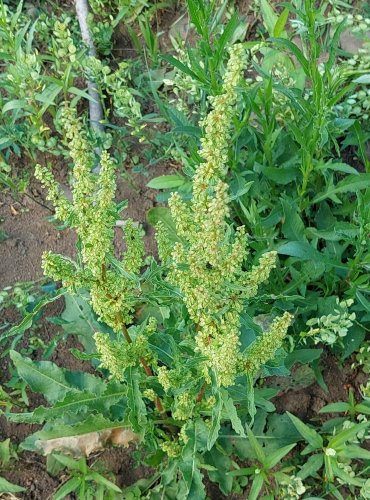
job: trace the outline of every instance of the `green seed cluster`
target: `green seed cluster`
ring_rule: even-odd
[[[128,343],[121,341],[111,341],[108,334],[100,333],[96,333],[94,337],[97,349],[100,355],[100,366],[109,370],[113,377],[119,380],[123,380],[124,376],[124,371],[129,367],[137,366],[140,362],[140,359],[150,359],[152,356],[148,344],[147,338],[143,335],[139,335],[132,343]]]
[[[300,478],[296,476],[292,475],[293,476],[286,476],[286,478],[279,482],[280,489],[279,492],[279,498],[286,500],[295,500],[300,498],[306,492],[306,488]]]
[[[203,161],[198,167],[193,180],[193,199],[188,205],[176,193],[171,196],[169,203],[180,241],[175,244],[172,250],[172,262],[168,280],[180,288],[191,319],[196,325],[196,350],[208,359],[202,370],[207,381],[209,368],[217,372],[218,384],[226,386],[233,384],[239,367],[245,365],[240,350],[239,332],[240,328],[240,314],[245,300],[256,295],[259,285],[268,279],[271,269],[275,266],[276,252],[270,252],[262,257],[257,265],[248,272],[242,268],[247,255],[247,241],[244,226],[234,230],[228,225],[229,207],[228,187],[224,181],[227,171],[228,147],[231,136],[231,126],[237,100],[237,91],[246,63],[246,55],[242,44],[236,44],[230,51],[230,57],[225,74],[222,93],[210,99],[213,108],[203,122],[204,132],[200,154]],[[260,342],[256,344],[255,357],[251,363],[256,366],[269,359],[280,344],[290,322],[286,314],[271,332],[276,334],[276,339],[272,339],[272,335],[263,337],[266,343],[264,350]],[[165,243],[165,231],[162,225],[159,229],[160,256],[168,259],[169,247]],[[166,380],[167,386],[171,387],[171,380]]]
[[[70,18],[66,18],[65,20],[61,21],[56,21],[54,25],[53,36],[53,50],[56,57],[61,59],[66,60],[72,64],[76,63],[77,59],[77,49],[72,37],[71,32],[69,28]]]
[[[310,331],[301,333],[301,337],[312,337],[315,343],[316,344],[322,342],[328,345],[333,345],[337,342],[341,343],[341,339],[345,337],[352,326],[357,314],[349,312],[349,308],[353,305],[353,299],[349,299],[341,301],[337,297],[336,302],[336,306],[333,314],[324,315],[319,318],[312,318],[306,322],[306,325],[310,327]]]
[[[86,74],[90,80],[95,82],[103,98],[109,97],[113,102],[113,111],[116,116],[127,119],[128,124],[131,128],[136,136],[143,136],[141,131],[143,127],[140,123],[142,116],[140,104],[135,98],[132,89],[128,86],[131,79],[128,63],[124,62],[119,63],[118,67],[113,73],[108,65],[104,65],[98,58],[90,57],[86,59],[86,64],[85,68]]]
[[[82,261],[80,265],[62,256],[47,252],[43,256],[43,267],[46,274],[56,280],[62,280],[64,286],[75,288],[84,286],[90,290],[92,306],[100,318],[117,331],[126,323],[130,322],[138,293],[136,279],[131,275],[138,274],[143,263],[144,247],[141,229],[130,220],[126,221],[124,228],[124,234],[127,250],[120,264],[123,270],[122,274],[111,268],[109,258],[113,253],[114,228],[118,215],[114,199],[116,186],[115,181],[115,166],[107,151],[102,151],[100,159],[100,175],[95,175],[91,172],[95,162],[92,146],[83,131],[80,121],[76,117],[74,110],[66,108],[63,115],[66,143],[70,150],[70,154],[74,162],[72,191],[73,201],[69,202],[62,193],[49,168],[37,166],[35,175],[48,190],[48,197],[54,204],[57,217],[76,229]]]
[[[174,419],[187,421],[191,416],[193,411],[194,405],[194,397],[190,393],[184,392],[178,396],[175,400],[174,410],[173,415]]]
[[[254,374],[257,372],[261,365],[265,363],[273,357],[275,352],[281,345],[292,320],[292,315],[286,312],[281,317],[275,318],[270,327],[269,330],[260,335],[257,339],[247,350],[247,358],[244,362],[244,369],[249,373]]]

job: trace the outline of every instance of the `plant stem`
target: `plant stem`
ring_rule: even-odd
[[[128,331],[122,320],[121,314],[119,314],[119,322],[121,323],[122,327],[122,332],[127,342],[130,344],[132,343],[132,340]],[[148,377],[153,376],[153,373],[151,369],[147,363],[144,358],[140,358],[140,362],[142,365],[146,374]],[[166,417],[163,406],[158,396],[157,396],[155,400],[155,405],[159,413],[163,414]]]
[[[205,393],[206,387],[207,387],[207,383],[205,381],[201,388],[196,399],[196,402],[200,402],[202,400]]]

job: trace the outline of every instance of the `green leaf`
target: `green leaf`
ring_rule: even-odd
[[[227,390],[222,390],[222,396],[225,409],[227,415],[231,422],[231,424],[235,432],[241,436],[246,438],[246,435],[241,421],[237,413],[237,411],[233,401],[231,397],[229,397]]]
[[[180,125],[173,128],[172,131],[173,134],[177,133],[196,138],[200,138],[202,134],[201,133],[201,129],[198,127],[186,125]]]
[[[196,0],[187,0],[188,8],[191,20],[194,25],[201,36],[206,36],[207,32],[205,16],[204,11],[204,4]]]
[[[130,367],[126,370],[127,386],[127,404],[129,411],[128,418],[132,426],[134,432],[141,434],[145,434],[146,414],[146,407],[142,397],[139,385],[140,375],[136,368]]]
[[[224,50],[226,46],[232,38],[240,23],[239,17],[237,12],[234,13],[230,18],[227,24],[224,28],[222,33],[218,40],[216,55],[216,61],[218,64],[224,54]]]
[[[313,429],[309,427],[300,420],[295,416],[288,412],[287,413],[293,424],[301,435],[311,446],[314,449],[323,448],[323,440],[321,436]]]
[[[78,487],[79,487],[81,483],[81,479],[80,478],[75,476],[70,479],[60,487],[54,495],[53,494],[52,500],[64,500],[69,494],[70,493],[76,491]]]
[[[170,64],[189,76],[195,80],[198,81],[204,82],[204,80],[198,77],[198,75],[192,71],[189,67],[174,57],[168,54],[163,54],[162,53],[161,58]]]
[[[342,430],[337,434],[331,438],[327,446],[336,450],[341,446],[345,444],[345,442],[355,437],[357,433],[368,428],[370,426],[370,422],[362,422],[364,423],[356,424],[350,428]]]
[[[23,319],[20,324],[9,329],[8,331],[1,335],[0,344],[6,339],[13,336],[21,334],[33,325],[33,319],[44,306],[48,304],[53,302],[58,299],[62,296],[66,294],[67,291],[64,289],[59,289],[56,294],[52,297],[48,297],[38,302],[31,312],[26,315]]]
[[[357,445],[351,445],[347,444],[344,448],[339,454],[341,457],[349,459],[353,459],[370,460],[370,451]]]
[[[199,429],[195,422],[192,427],[186,431],[188,437],[188,441],[183,451],[179,467],[187,487],[187,500],[199,500],[205,498],[205,489],[202,481],[203,477],[199,469],[197,458],[197,444],[199,439],[198,435]]]
[[[260,493],[263,486],[264,482],[263,476],[261,474],[255,475],[253,481],[252,486],[249,493],[248,500],[256,500],[260,498]]]
[[[269,469],[271,469],[280,462],[282,458],[290,452],[296,445],[296,443],[293,443],[268,454],[264,465]]]
[[[324,193],[320,194],[314,198],[311,202],[311,204],[315,204],[320,202],[327,198],[331,198],[341,193],[352,192],[357,192],[364,189],[370,187],[370,173],[362,173],[358,175],[352,174],[347,176],[346,178],[334,185],[329,186],[329,189]]]
[[[284,168],[280,167],[265,167],[262,171],[263,175],[277,184],[285,185],[288,184],[297,178],[299,171],[297,167],[288,167]]]
[[[44,421],[48,421],[64,417],[67,413],[72,414],[91,412],[96,412],[103,415],[107,413],[111,407],[121,401],[126,397],[127,391],[126,386],[120,385],[114,382],[108,385],[106,391],[102,394],[96,394],[89,392],[82,392],[78,393],[68,392],[64,400],[57,403],[52,408],[38,407],[33,413],[35,420],[40,423]]]
[[[290,240],[297,241],[302,241],[306,239],[304,235],[305,226],[299,214],[299,210],[295,205],[290,199],[283,199],[281,201],[284,213],[284,221],[282,226],[282,230],[285,237]]]
[[[54,453],[51,456],[58,462],[64,466],[64,467],[69,469],[72,470],[80,470],[80,461],[72,458],[72,457],[65,455]]]
[[[0,476],[0,493],[18,493],[26,491],[26,489],[22,487],[9,482],[4,478]]]
[[[213,393],[215,398],[216,398],[216,402],[213,406],[211,414],[211,424],[208,435],[207,444],[207,450],[211,450],[218,437],[219,431],[221,426],[220,421],[221,423],[221,414],[223,406],[223,402],[220,395],[219,391]]]
[[[96,345],[93,337],[96,332],[111,333],[111,329],[104,324],[98,321],[88,301],[88,297],[84,297],[81,290],[79,294],[80,295],[67,293],[65,297],[65,308],[61,316],[63,321],[62,328],[66,333],[76,335],[78,339],[84,347],[86,354],[92,354],[96,353]]]
[[[150,224],[155,227],[160,220],[168,231],[170,240],[173,241],[177,241],[176,227],[173,218],[172,218],[170,209],[163,207],[154,207],[147,212],[147,219]]]
[[[61,81],[60,84],[53,83],[47,87],[40,93],[35,96],[35,100],[39,102],[46,104],[43,108],[45,112],[47,108],[48,107],[55,104],[55,100],[58,95],[63,89],[63,86]]]
[[[274,29],[278,21],[278,17],[274,11],[270,4],[267,0],[261,0],[260,5],[261,12],[263,21],[270,36],[272,36],[274,32]]]
[[[96,103],[97,101],[90,95],[85,91],[78,88],[71,86],[73,87],[68,88],[68,90],[67,91],[77,96],[82,97],[92,102]]]
[[[203,469],[205,461],[207,468],[207,472],[209,479],[213,482],[217,482],[221,490],[225,495],[229,495],[231,493],[233,484],[233,479],[230,474],[225,472],[230,470],[232,462],[226,451],[225,451],[219,446],[214,446],[211,451],[204,454],[204,461],[202,465]]]
[[[339,402],[335,403],[329,404],[319,410],[319,413],[329,413],[346,412],[350,409],[350,405],[348,403],[344,402]]]
[[[49,402],[53,403],[60,400],[69,392],[85,391],[92,392],[97,396],[103,393],[106,388],[106,384],[103,379],[94,375],[84,372],[76,372],[63,369],[49,361],[39,361],[35,362],[27,358],[23,358],[20,354],[15,351],[11,351],[10,356],[18,370],[18,374],[28,383],[34,392],[42,393]]]
[[[119,493],[123,492],[122,491],[119,487],[112,482],[107,479],[103,476],[94,471],[91,471],[86,477],[87,480],[93,479],[96,483],[104,485],[107,488],[112,491]]]
[[[300,470],[297,475],[299,477],[303,480],[307,478],[307,477],[314,476],[314,475],[323,465],[324,460],[323,459],[323,454],[316,454],[310,456]]]
[[[67,381],[65,377],[65,371],[58,367],[54,363],[47,361],[34,362],[28,358],[23,358],[17,351],[10,351],[10,356],[17,370],[18,374],[30,387],[34,392],[41,393],[51,403],[61,400],[65,396],[67,392],[74,390]]]
[[[285,361],[285,366],[289,369],[296,363],[307,364],[315,360],[319,359],[324,349],[299,349],[287,354]]]
[[[344,484],[348,484],[360,487],[364,486],[365,482],[365,480],[364,479],[360,479],[351,476],[342,469],[338,467],[338,465],[334,462],[332,462],[332,466],[333,472],[335,477],[340,478],[343,482],[344,480]]]
[[[301,65],[306,75],[310,77],[310,72],[309,61],[305,57],[303,53],[294,43],[287,39],[281,38],[272,38],[268,39],[280,47],[288,49],[296,58]]]
[[[289,14],[289,10],[288,8],[284,8],[284,9],[277,20],[273,30],[273,36],[276,37],[280,37],[283,33],[286,24],[288,19]]]
[[[27,101],[24,99],[13,99],[15,100],[8,101],[3,107],[2,112],[5,113],[8,111],[14,110],[17,109],[25,109],[26,106],[27,108]]]
[[[253,449],[257,459],[262,465],[264,465],[266,460],[266,456],[261,445],[260,445],[258,441],[249,427],[247,426],[246,428],[249,441]]]
[[[335,162],[336,163],[328,162],[317,167],[318,170],[333,170],[337,172],[340,172],[357,175],[360,175],[360,172],[359,172],[353,167],[345,163],[339,162],[341,163]]]
[[[356,296],[358,300],[361,304],[363,306],[364,310],[370,313],[370,302],[361,292],[357,290],[356,292]]]
[[[151,180],[146,186],[155,189],[171,189],[176,188],[181,186],[187,182],[186,178],[177,174],[172,175],[165,175],[157,177]]]
[[[366,75],[361,75],[361,76],[353,80],[354,83],[363,84],[370,84],[370,74],[364,74]]]

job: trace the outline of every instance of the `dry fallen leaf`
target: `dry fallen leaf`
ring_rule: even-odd
[[[15,209],[13,205],[11,203],[10,208],[12,215],[14,215],[15,216],[19,214],[19,212]]]
[[[93,453],[101,451],[111,445],[128,447],[131,442],[140,440],[140,436],[136,434],[130,429],[121,427],[123,428],[113,428],[98,432],[91,432],[77,436],[73,436],[58,438],[47,440],[40,440],[36,442],[36,446],[46,455],[50,454],[57,451],[69,454],[76,458],[83,456],[87,457]]]

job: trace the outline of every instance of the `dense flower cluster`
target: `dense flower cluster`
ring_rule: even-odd
[[[180,241],[176,243],[172,251],[172,261],[169,280],[180,288],[191,319],[196,325],[196,350],[206,357],[203,367],[205,377],[209,380],[208,368],[217,374],[218,384],[226,386],[233,384],[239,368],[253,369],[271,357],[279,346],[290,322],[290,315],[286,314],[273,325],[271,333],[264,336],[256,343],[255,354],[251,367],[247,367],[240,351],[239,333],[240,327],[240,314],[245,300],[256,295],[258,286],[267,279],[275,263],[276,254],[272,252],[262,256],[258,264],[249,271],[244,271],[243,266],[247,253],[246,247],[247,241],[244,226],[234,230],[228,225],[229,201],[227,185],[224,181],[227,171],[228,150],[235,104],[237,100],[237,87],[240,82],[245,65],[246,55],[242,44],[236,44],[230,51],[230,57],[225,74],[222,94],[209,98],[213,108],[203,122],[204,132],[200,154],[203,161],[197,168],[193,181],[193,197],[191,203],[185,203],[178,194],[173,194],[169,203]],[[160,256],[167,258],[169,253],[165,244],[164,227],[159,227]]]
[[[94,337],[97,349],[100,355],[100,366],[109,370],[112,375],[118,380],[123,380],[126,368],[139,365],[141,359],[143,359],[151,357],[147,339],[144,335],[140,335],[131,343],[127,343],[123,341],[111,341],[108,334],[100,333],[96,333]]]
[[[130,220],[126,221],[123,229],[127,250],[123,260],[117,264],[123,269],[121,273],[111,267],[109,259],[113,254],[113,243],[115,222],[118,217],[115,200],[115,169],[114,164],[107,151],[102,151],[100,159],[100,173],[97,177],[92,172],[95,161],[93,149],[82,129],[81,125],[73,110],[66,108],[63,114],[66,141],[74,163],[72,192],[73,202],[69,201],[64,197],[51,172],[47,167],[36,167],[36,176],[48,190],[48,197],[54,204],[57,217],[76,229],[80,249],[81,263],[78,264],[62,256],[47,252],[43,256],[43,265],[45,273],[56,280],[62,280],[64,286],[75,288],[83,286],[90,290],[92,306],[100,318],[117,331],[126,323],[131,320],[137,293],[137,281],[134,275],[138,273],[143,263],[144,247],[141,229]]]
[[[286,312],[282,316],[275,319],[272,323],[268,331],[264,332],[247,350],[247,357],[244,366],[249,373],[254,373],[259,369],[260,365],[265,363],[272,358],[275,352],[282,343],[292,319],[292,316]]]

